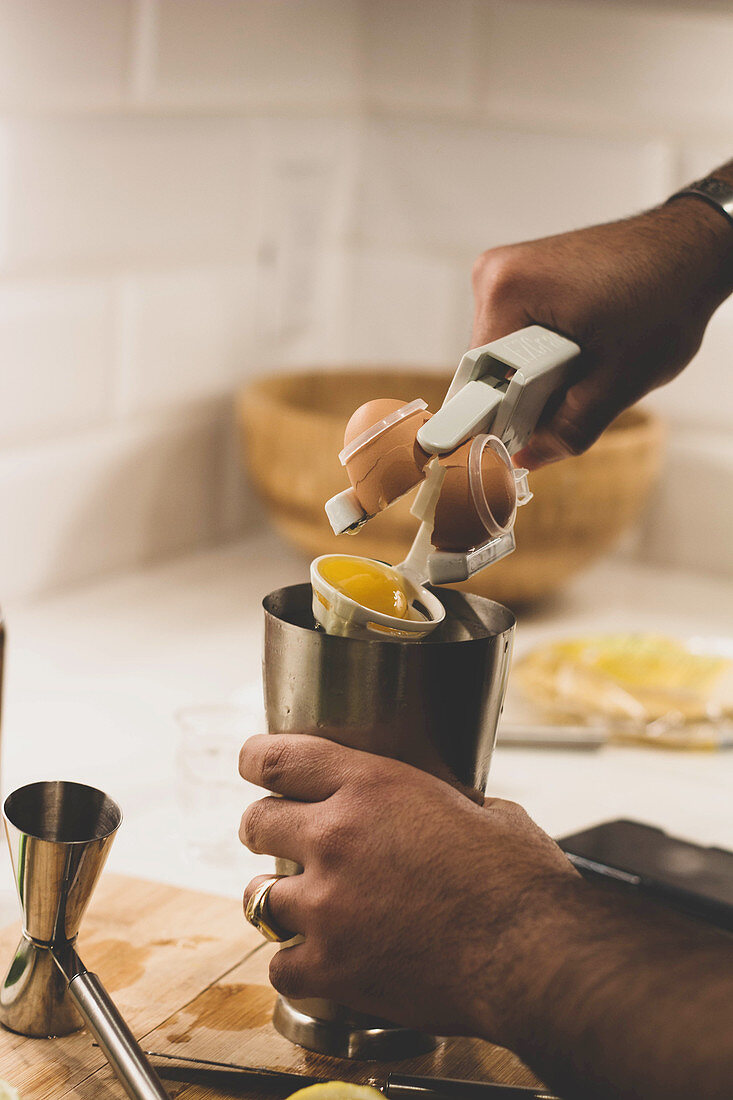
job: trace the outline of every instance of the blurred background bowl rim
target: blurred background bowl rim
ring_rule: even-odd
[[[404,374],[405,378],[446,380],[446,391],[451,377],[450,368],[426,368],[408,364],[358,364],[351,366],[338,365],[283,371],[253,380],[237,392],[237,402],[242,410],[250,403],[257,403],[293,413],[305,420],[324,422],[332,425],[343,419],[344,414],[300,404],[282,395],[281,387],[333,377],[345,380],[357,377],[364,382],[370,377]],[[645,405],[637,403],[624,411],[604,430],[592,446],[595,450],[601,443],[605,446],[625,446],[624,438],[630,435],[660,441],[666,433],[666,424],[659,415]]]

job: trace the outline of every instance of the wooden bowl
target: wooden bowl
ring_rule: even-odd
[[[330,552],[357,553],[394,563],[403,559],[414,536],[417,522],[410,512],[413,493],[370,521],[356,536],[334,536],[324,513],[324,501],[349,485],[338,459],[346,423],[357,406],[372,398],[393,397],[406,401],[422,396],[434,412],[444,397],[451,375],[410,368],[353,367],[347,370],[319,370],[281,375],[256,381],[237,398],[243,458],[252,480],[277,529],[293,544],[311,557]],[[518,513],[516,525],[517,551],[457,587],[510,604],[527,604],[558,590],[576,573],[607,550],[640,514],[662,463],[663,431],[661,423],[648,411],[635,407],[618,418],[588,452],[534,472],[529,479],[535,498]]]

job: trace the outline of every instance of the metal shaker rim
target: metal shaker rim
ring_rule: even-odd
[[[446,619],[431,633],[416,645],[414,641],[394,639],[386,643],[382,639],[348,638],[349,646],[384,648],[385,644],[399,648],[422,649],[427,646],[450,646],[474,643],[512,631],[516,625],[516,617],[510,609],[500,603],[467,593],[441,587],[425,586],[442,600],[447,612]],[[316,631],[312,611],[312,590],[309,582],[275,589],[263,598],[262,603],[265,615],[287,625],[289,631],[300,632],[305,639]],[[322,645],[343,644],[344,638],[317,631]]]

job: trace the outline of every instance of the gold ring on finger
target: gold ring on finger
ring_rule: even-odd
[[[285,942],[293,938],[295,934],[282,928],[270,915],[268,909],[268,896],[273,885],[287,875],[273,875],[267,877],[255,890],[248,900],[245,907],[245,919],[267,939],[274,942]]]

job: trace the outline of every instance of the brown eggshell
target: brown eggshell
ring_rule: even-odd
[[[432,416],[427,410],[417,410],[412,414],[388,427],[354,454],[345,465],[353,489],[366,513],[372,515],[382,510],[424,478],[424,468],[431,457],[416,443],[417,430]],[[403,406],[405,402],[385,399],[369,402],[356,411],[348,423],[345,434],[346,446],[375,423]]]
[[[505,528],[510,521],[515,508],[517,495],[516,484],[512,471],[495,451],[488,446],[483,449],[481,460],[481,481],[487,504],[490,511],[499,527]]]
[[[396,399],[375,399],[365,403],[355,410],[346,426],[344,434],[344,444],[345,448],[354,442],[359,436],[381,420],[402,408],[407,402]]]
[[[474,501],[469,478],[468,465],[473,439],[449,454],[439,458],[439,463],[447,470],[436,509],[432,543],[439,550],[466,551],[479,545],[490,536]],[[485,447],[481,457],[482,484],[488,507],[500,527],[504,527],[510,521],[516,498],[516,490],[512,472],[491,447]]]

